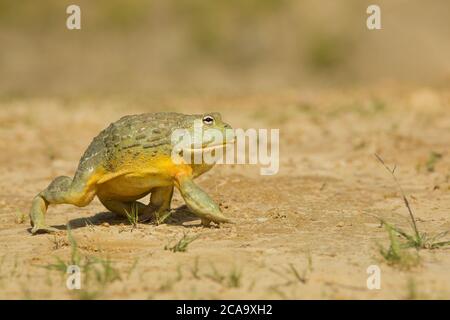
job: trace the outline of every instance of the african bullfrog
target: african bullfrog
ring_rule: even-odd
[[[34,198],[30,212],[32,234],[59,231],[45,223],[45,215],[49,205],[70,204],[80,207],[87,206],[96,196],[107,209],[118,214],[126,215],[134,209],[140,215],[151,210],[156,217],[166,215],[170,210],[170,205],[175,186],[179,191],[190,211],[199,217],[204,226],[208,226],[211,221],[217,224],[231,222],[229,218],[225,217],[218,206],[207,193],[194,183],[193,179],[210,170],[214,164],[191,164],[184,161],[174,161],[172,152],[173,144],[170,137],[175,129],[185,129],[189,132],[193,131],[195,121],[204,127],[220,130],[230,140],[231,127],[221,119],[221,115],[217,113],[190,115],[175,113],[148,113],[126,116],[113,123],[94,138],[82,157],[74,177],[60,176],[53,180],[49,186]],[[150,203],[146,205],[137,201],[150,193]],[[225,148],[226,142],[212,146],[216,148]],[[207,141],[202,142],[203,147],[211,147]]]

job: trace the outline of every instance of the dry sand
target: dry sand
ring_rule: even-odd
[[[59,99],[3,99],[0,104],[0,298],[17,299],[69,299],[90,297],[112,299],[171,299],[226,299],[274,299],[427,298],[450,299],[450,249],[420,250],[421,264],[408,271],[386,264],[379,252],[378,245],[388,246],[389,241],[387,232],[372,215],[377,215],[409,231],[408,215],[392,179],[376,160],[373,153],[379,153],[389,165],[397,164],[396,174],[411,202],[420,231],[435,234],[450,229],[450,95],[448,91],[420,88],[392,90],[297,91],[227,96],[208,96],[182,95],[178,97]],[[203,228],[195,217],[178,212],[165,225],[141,224],[134,231],[125,219],[108,212],[96,199],[89,207],[81,208],[65,205],[50,207],[47,217],[50,225],[63,226],[70,220],[80,255],[108,259],[121,279],[102,285],[92,279],[87,285],[82,277],[82,291],[68,291],[65,285],[66,275],[42,267],[56,262],[56,256],[68,262],[71,250],[66,230],[54,235],[30,235],[28,217],[22,223],[20,215],[27,214],[33,197],[58,175],[73,175],[80,157],[94,136],[111,122],[125,114],[168,110],[189,113],[218,110],[233,127],[251,128],[280,128],[280,174],[262,177],[257,166],[218,166],[198,179],[198,183],[220,204],[226,214],[236,221],[236,225],[224,225],[219,228]],[[367,267],[376,264],[381,268],[381,290],[367,290]],[[181,238],[185,234],[199,237],[189,245],[186,253],[164,250],[167,244]],[[427,164],[433,151],[443,155],[433,164]],[[176,209],[184,204],[177,193],[172,206]]]

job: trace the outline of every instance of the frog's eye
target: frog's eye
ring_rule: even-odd
[[[214,122],[214,118],[211,116],[208,115],[202,118],[204,119],[202,120],[205,125],[212,125]]]

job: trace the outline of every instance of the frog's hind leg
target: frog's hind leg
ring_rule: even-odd
[[[170,206],[173,195],[174,185],[171,186],[159,187],[152,189],[151,193],[150,206],[155,210],[154,214],[155,216],[156,224],[160,224],[164,222],[168,218],[170,214]]]
[[[95,186],[87,184],[86,179],[79,177],[72,178],[65,176],[60,176],[54,180],[47,188],[36,196],[33,200],[30,212],[30,217],[32,228],[31,232],[35,234],[39,232],[53,232],[58,231],[57,229],[49,226],[45,223],[45,215],[49,205],[58,204],[71,204],[80,207],[86,206],[91,202],[95,195],[96,190]]]
[[[109,210],[117,214],[122,215],[126,217],[128,216],[137,210],[138,216],[144,214],[148,210],[148,206],[147,206],[140,202],[136,201],[123,201],[107,199],[103,198],[100,195],[99,198],[100,202]]]
[[[106,198],[98,194],[98,198],[105,207],[112,212],[127,217],[137,210],[138,216],[152,214],[156,217],[156,223],[158,224],[164,222],[170,211],[170,204],[173,193],[173,186],[167,187],[159,187],[151,190],[151,197],[150,204],[146,205],[138,201],[123,201]],[[140,220],[140,222],[145,222],[152,219],[150,218],[144,218],[144,220]]]

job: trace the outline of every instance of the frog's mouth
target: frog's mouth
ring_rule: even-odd
[[[184,151],[191,152],[191,153],[200,152],[209,152],[220,149],[225,148],[226,148],[229,146],[234,145],[235,141],[234,138],[233,140],[227,141],[226,141],[223,143],[216,144],[210,145],[208,144],[197,148],[193,147],[189,148],[184,148]]]

